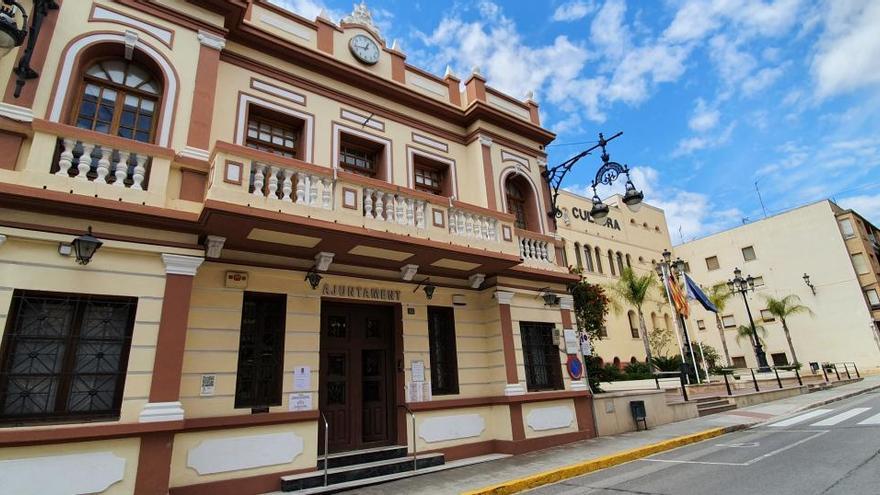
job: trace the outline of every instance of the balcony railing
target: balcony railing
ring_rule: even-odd
[[[277,200],[329,210],[333,209],[333,195],[334,181],[332,176],[299,170],[287,167],[254,162],[251,168],[249,192],[255,196],[264,197],[270,200]]]
[[[392,192],[388,189],[382,189],[364,186],[362,190],[363,204],[363,214],[365,218],[411,227],[422,230],[426,228],[426,216],[427,200],[415,198],[399,192]]]
[[[476,213],[469,212],[461,209],[451,208],[449,211],[449,230],[452,235],[462,237],[470,238],[495,242],[499,242],[498,229],[498,219]]]
[[[526,263],[538,266],[555,265],[555,242],[552,237],[528,231],[517,229],[516,231],[520,251],[520,255]]]
[[[71,138],[60,138],[60,145],[61,149],[53,166],[55,175],[72,177],[84,181],[90,181],[139,190],[145,190],[150,157],[124,148],[104,145],[87,140]]]

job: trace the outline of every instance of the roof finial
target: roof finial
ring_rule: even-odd
[[[398,52],[401,51],[400,44],[398,40],[399,39],[394,39],[392,43],[391,50],[398,51]]]
[[[454,73],[450,65],[447,65],[445,71],[444,78],[448,78],[450,77],[455,78],[457,77]]]
[[[482,76],[481,71],[480,66],[476,65],[474,65],[471,70],[472,75]]]
[[[371,13],[367,7],[365,2],[361,0],[361,3],[353,5],[353,11],[347,16],[342,19],[343,23],[359,24],[367,27],[379,34],[379,30],[373,21]]]

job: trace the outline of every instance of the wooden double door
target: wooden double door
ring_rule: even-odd
[[[321,308],[321,348],[319,389],[320,409],[329,423],[329,451],[333,453],[394,444],[396,440],[395,419],[395,398],[394,306],[370,305],[330,302],[323,302]],[[319,450],[323,452],[324,424],[319,421]]]

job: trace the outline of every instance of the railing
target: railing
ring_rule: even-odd
[[[324,486],[328,486],[328,477],[329,445],[329,423],[326,418],[326,417],[322,411],[320,413],[324,426]]]
[[[143,154],[72,138],[60,138],[61,151],[54,166],[58,167],[54,175],[72,177],[80,180],[102,183],[139,190],[146,190],[150,157]]]
[[[413,443],[413,471],[417,471],[418,467],[417,464],[417,448],[416,425],[416,417],[414,412],[408,405],[404,404],[399,405],[404,408],[406,412],[410,414],[411,418],[412,441]]]
[[[689,400],[688,397],[686,385],[686,374],[682,372],[666,372],[661,371],[653,373],[653,377],[655,381],[657,390],[661,389],[659,382],[660,378],[676,377],[679,378],[680,384],[680,388],[682,393],[683,399],[686,403]]]
[[[363,186],[362,190],[363,196],[363,213],[364,217],[386,222],[422,229],[426,229],[427,204],[425,200],[410,197],[400,193],[391,192],[372,187]]]
[[[303,171],[295,170],[291,168],[254,162],[251,170],[250,191],[253,195],[270,199],[284,201],[329,210],[333,209],[333,197],[334,181],[331,177]]]
[[[553,263],[554,255],[554,247],[548,241],[524,236],[520,235],[519,239],[520,255],[524,260],[529,260],[547,263]]]
[[[481,240],[498,241],[498,220],[484,215],[469,212],[461,209],[451,208],[449,211],[449,232],[453,235]]]

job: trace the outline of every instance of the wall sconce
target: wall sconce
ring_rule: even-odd
[[[6,5],[0,8],[0,57],[5,56],[14,48],[23,44],[27,38],[27,44],[17,65],[13,71],[16,75],[14,97],[18,99],[25,81],[39,77],[38,73],[29,65],[34,52],[35,47],[44,19],[50,10],[57,10],[60,6],[53,0],[33,0],[31,23],[28,27],[28,16],[22,5],[17,0],[1,0]],[[16,19],[16,10],[21,14],[22,20],[20,30]]]
[[[810,276],[806,273],[804,273],[803,278],[803,279],[805,283],[811,290],[814,296],[815,294],[816,296],[816,290],[815,286],[811,283],[810,278]]]
[[[320,283],[323,277],[317,272],[315,266],[312,266],[306,274],[304,280],[309,282],[309,284],[313,290],[316,290]]]
[[[431,300],[436,289],[436,286],[430,283],[430,279],[429,277],[420,281],[416,286],[413,291],[414,294],[420,287],[422,287],[427,299]]]
[[[71,243],[77,262],[82,265],[87,265],[91,260],[97,250],[102,246],[103,242],[92,235],[92,227],[89,225],[87,233],[76,238]]]
[[[540,295],[543,298],[545,305],[550,306],[558,305],[560,301],[560,297],[554,293],[550,291],[550,287],[546,287],[539,289]]]

